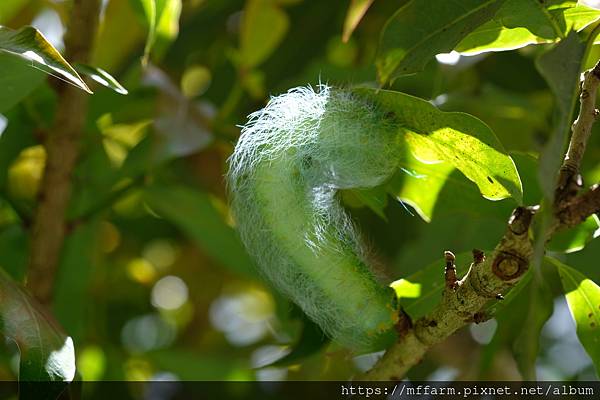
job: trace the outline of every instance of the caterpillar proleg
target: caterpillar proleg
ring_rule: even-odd
[[[228,183],[233,214],[243,242],[264,276],[277,288],[292,300],[329,335],[338,342],[357,351],[370,351],[384,348],[395,336],[393,327],[399,316],[394,291],[379,282],[369,267],[359,233],[339,202],[336,192],[341,189],[373,187],[382,183],[399,169],[401,140],[398,127],[393,125],[381,110],[347,91],[320,85],[316,91],[309,87],[294,88],[282,95],[271,98],[265,108],[250,115],[229,162]]]

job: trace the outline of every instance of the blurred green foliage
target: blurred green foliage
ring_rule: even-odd
[[[159,1],[109,0],[104,3],[91,66],[78,70],[109,84],[93,83],[80,160],[73,178],[74,191],[69,210],[70,231],[62,255],[51,312],[74,342],[79,374],[83,380],[145,380],[167,375],[189,380],[345,379],[374,362],[373,355],[357,356],[325,339],[322,332],[260,278],[239,240],[229,211],[224,179],[228,159],[247,115],[265,105],[269,96],[299,85],[377,85],[376,57],[381,32],[386,22],[406,2],[331,2],[311,0],[165,0]],[[476,185],[444,164],[422,164],[407,156],[407,168],[381,190],[343,192],[344,203],[373,247],[372,257],[389,282],[403,278],[422,285],[422,298],[408,299],[409,311],[420,315],[442,282],[443,250],[465,253],[474,248],[493,249],[515,204],[511,198],[495,202],[482,198]],[[518,50],[429,60],[417,74],[397,77],[389,88],[425,99],[445,111],[464,111],[487,123],[514,160],[522,179],[524,204],[536,204],[542,197],[537,165],[555,127],[553,93],[534,61],[552,45],[522,47]],[[25,281],[30,224],[45,161],[41,140],[51,125],[57,97],[43,74],[33,69],[19,69],[14,81],[17,91],[3,81],[19,60],[0,51],[0,267],[19,283]],[[528,281],[510,305],[498,311],[496,325],[472,326],[452,337],[455,357],[436,348],[409,374],[410,378],[518,379],[518,338],[528,307],[535,307],[535,292]],[[596,379],[592,363],[579,344],[562,296],[561,279],[552,264],[544,264],[549,298],[557,298],[551,322],[547,300],[533,345],[541,348],[530,356],[541,379]],[[0,1],[0,24],[14,30],[32,23],[61,51],[61,35],[68,20],[69,1],[37,0]],[[584,227],[551,244],[552,255],[599,283],[600,241],[591,239],[599,226],[594,218]],[[545,43],[564,38],[575,17],[565,10],[551,12],[564,22],[554,33],[528,28],[518,21],[506,21],[505,35],[488,42],[474,35],[461,42],[464,49],[516,48],[534,41]],[[600,181],[600,129],[595,127],[582,172],[589,184]],[[17,378],[18,353],[14,345],[2,342],[0,346],[0,380]],[[352,33],[346,18],[363,11],[348,12],[349,5],[369,8]],[[391,19],[383,36],[386,46],[399,46],[387,41],[395,19]],[[112,76],[130,93],[126,97],[116,92]],[[588,11],[582,17],[591,23],[598,10]],[[459,34],[445,45],[450,50],[460,42]],[[598,60],[600,50],[593,46],[589,57]],[[551,2],[569,8],[577,2]],[[403,199],[395,202],[386,192]],[[565,354],[577,355],[564,362]],[[545,26],[536,18],[536,28]]]

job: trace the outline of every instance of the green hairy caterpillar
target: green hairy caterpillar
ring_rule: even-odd
[[[228,182],[232,209],[242,240],[264,276],[277,288],[292,300],[331,337],[340,343],[357,351],[370,351],[383,348],[396,337],[393,328],[398,319],[398,306],[392,289],[380,283],[368,265],[365,247],[355,226],[342,207],[336,194],[340,189],[373,187],[382,184],[398,170],[400,161],[401,131],[383,111],[347,91],[320,85],[316,91],[309,87],[296,88],[271,99],[265,108],[250,115],[229,162]]]

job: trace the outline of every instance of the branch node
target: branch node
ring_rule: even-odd
[[[413,326],[412,319],[405,311],[401,306],[398,312],[399,317],[398,321],[395,326],[395,329],[398,334],[399,339],[400,338],[406,335],[410,331],[412,330]]]
[[[444,275],[445,277],[445,284],[447,289],[454,290],[458,287],[458,281],[456,273],[455,260],[455,255],[450,251],[445,251],[444,254],[446,264],[445,265]]]
[[[475,313],[473,316],[473,322],[477,324],[483,323],[489,319],[489,316],[484,312],[486,311],[482,311]]]
[[[429,327],[430,327],[434,328],[438,326],[438,323],[434,320],[429,321],[426,325]]]
[[[483,263],[485,260],[485,253],[481,250],[477,249],[473,249],[472,251],[474,264],[477,265]]]
[[[538,210],[539,210],[539,206],[528,207],[524,207],[520,206],[515,209],[511,215],[508,222],[509,228],[512,233],[516,235],[522,235],[527,233],[533,217]]]
[[[516,254],[505,251],[500,251],[494,260],[492,266],[493,273],[499,278],[504,281],[511,281],[519,277],[527,270],[528,262]]]

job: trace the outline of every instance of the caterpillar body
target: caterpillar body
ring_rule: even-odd
[[[329,335],[338,342],[357,351],[371,351],[385,348],[395,337],[393,326],[397,322],[398,308],[393,290],[379,282],[369,267],[363,243],[355,226],[340,204],[336,194],[339,189],[372,187],[382,183],[399,168],[401,139],[399,130],[380,109],[347,91],[320,85],[316,91],[309,87],[296,88],[271,99],[265,108],[250,115],[231,158],[227,177],[232,211],[243,242],[264,276],[277,288],[292,300]]]

